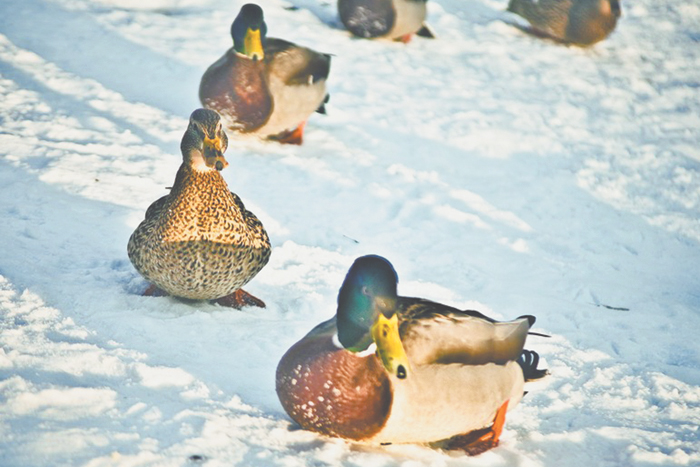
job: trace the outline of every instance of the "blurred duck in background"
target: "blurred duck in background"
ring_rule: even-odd
[[[340,18],[346,29],[356,36],[363,38],[383,38],[401,41],[405,43],[409,42],[413,34],[434,39],[434,35],[424,23],[427,13],[427,0],[338,0],[338,10]]]
[[[326,113],[324,104],[329,100],[325,85],[330,69],[331,56],[281,39],[267,37],[267,28],[261,7],[255,4],[247,4],[242,7],[231,28],[233,47],[207,69],[200,82],[199,97],[203,107],[215,110],[220,114],[228,129],[234,132],[247,134],[291,144],[302,144],[305,123],[313,112]]]
[[[589,46],[606,38],[614,29],[621,14],[620,0],[510,0],[508,10],[528,20],[532,28],[531,32],[537,35],[554,39],[561,42],[584,46]]]

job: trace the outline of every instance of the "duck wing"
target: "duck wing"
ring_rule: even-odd
[[[253,212],[246,209],[244,204],[238,195],[233,192],[230,192],[234,203],[241,214],[248,230],[250,231],[254,238],[258,239],[261,247],[268,249],[270,248],[270,242],[266,231],[264,228],[262,223]]]
[[[276,75],[288,85],[308,85],[313,84],[320,80],[325,80],[329,76],[331,55],[320,53],[308,48],[300,46],[285,40],[274,38],[267,38],[265,45],[265,60],[268,65],[270,73]]]
[[[165,195],[152,203],[147,209],[145,215],[145,219],[148,220],[153,218],[157,218],[161,216],[161,214],[165,208],[167,200],[170,195]]]
[[[397,305],[399,315],[401,340],[412,363],[416,365],[441,364],[450,364],[481,365],[489,363],[504,364],[510,361],[517,361],[521,356],[529,329],[534,319],[525,316],[512,321],[500,322],[486,316],[476,310],[461,310],[424,299],[399,297]]]

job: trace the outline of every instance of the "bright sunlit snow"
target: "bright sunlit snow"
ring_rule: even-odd
[[[623,16],[610,38],[589,49],[562,46],[527,35],[512,25],[523,20],[505,12],[506,0],[430,0],[428,20],[438,39],[416,38],[408,44],[355,39],[341,29],[334,0],[263,0],[269,34],[332,54],[328,115],[312,115],[301,147],[231,138],[224,175],[232,189],[263,222],[274,245],[270,263],[245,289],[267,302],[267,308],[240,310],[140,296],[146,285],[127,259],[126,243],[148,206],[171,186],[181,159],[179,143],[197,99],[200,75],[232,45],[228,30],[243,2],[218,0],[2,0],[0,12],[0,466],[48,466],[494,466],[700,466],[700,3],[669,0],[622,0]],[[527,347],[539,352],[552,376],[530,387],[522,403],[509,414],[500,447],[474,458],[413,445],[369,447],[298,430],[281,408],[274,390],[274,372],[280,356],[314,325],[333,316],[338,288],[354,258],[372,252],[391,259],[400,276],[399,293],[477,309],[500,320],[535,314],[535,330],[553,337],[530,336]]]

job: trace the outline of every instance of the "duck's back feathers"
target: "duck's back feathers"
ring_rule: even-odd
[[[166,209],[168,197],[168,195],[165,195],[152,203],[147,209],[145,216],[145,220],[148,220],[160,217],[164,209]]]
[[[535,33],[560,41],[584,46],[593,44],[607,37],[614,29],[621,14],[619,0],[510,0],[507,10],[526,19],[531,25]]]
[[[507,10],[520,16],[528,20],[534,29],[554,38],[564,38],[566,34],[566,29],[568,22],[568,12],[573,2],[572,0],[543,0],[544,4],[531,0],[510,0]]]
[[[385,36],[390,32],[396,20],[396,13],[392,5],[392,0],[340,0],[338,3],[338,10],[340,18],[344,25],[353,35],[364,38],[372,38]]]
[[[364,38],[376,38],[405,39],[420,30],[423,37],[435,37],[424,24],[427,12],[426,0],[338,0],[338,7],[339,16],[344,25],[353,35]]]
[[[315,112],[322,106],[327,95],[326,88],[326,81],[330,68],[330,56],[280,39],[268,38],[265,47],[266,85],[272,100],[272,110],[266,123],[256,131],[268,135],[280,135],[301,125]]]
[[[401,339],[412,363],[419,365],[457,363],[467,365],[480,365],[490,363],[502,365],[510,361],[517,361],[522,352],[530,325],[526,317],[507,322],[498,322],[476,311],[470,310],[460,310],[423,299],[400,297],[398,303]]]
[[[309,85],[328,78],[330,70],[331,55],[320,53],[308,48],[300,46],[288,41],[276,38],[268,38],[265,45],[265,60],[270,68],[270,73],[279,76],[288,85]]]
[[[575,43],[585,45],[592,44],[601,40],[608,36],[615,27],[621,12],[618,0],[590,0],[584,1],[578,0],[572,4],[569,14],[569,19],[566,31],[566,40]]]

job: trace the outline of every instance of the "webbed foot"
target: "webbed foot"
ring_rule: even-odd
[[[505,417],[508,405],[507,400],[498,410],[494,419],[494,424],[488,428],[473,431],[467,434],[455,436],[446,442],[444,448],[450,450],[462,450],[468,455],[475,456],[498,446],[500,437],[505,423]]]
[[[267,307],[263,301],[252,295],[242,289],[239,289],[231,294],[212,301],[214,303],[224,306],[239,309],[245,306],[254,306],[262,308]]]
[[[168,293],[159,288],[154,284],[150,284],[147,288],[142,294],[144,296],[161,297],[166,296],[169,294]]]
[[[278,142],[282,144],[290,144],[301,145],[303,142],[303,133],[306,122],[302,122],[298,127],[293,130],[283,132],[277,135],[269,136],[268,139]]]

